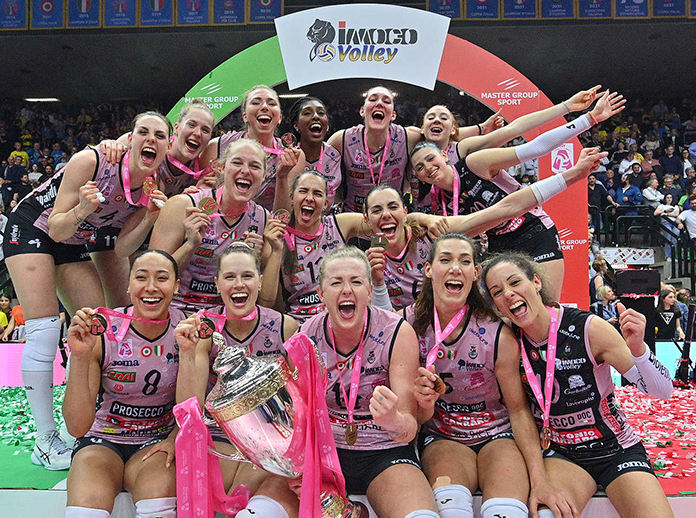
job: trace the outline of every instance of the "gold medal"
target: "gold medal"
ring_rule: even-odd
[[[547,450],[550,448],[551,440],[551,432],[550,427],[544,426],[540,433],[540,440],[541,446],[543,450]]]
[[[380,247],[384,249],[385,250],[389,247],[389,243],[386,237],[382,235],[378,235],[374,237],[373,237],[370,244],[370,248],[376,248]]]
[[[291,218],[290,212],[288,210],[284,209],[278,209],[273,212],[274,219],[280,220],[283,224],[288,224]]]
[[[434,389],[437,393],[442,394],[446,393],[447,388],[443,380],[436,374],[435,373],[436,378],[434,382]]]
[[[213,214],[217,211],[218,207],[217,203],[215,199],[211,197],[204,197],[199,201],[198,207],[204,214],[209,215]]]
[[[102,315],[98,313],[92,314],[90,329],[90,334],[97,336],[99,336],[105,333],[107,329],[108,324],[106,318]]]
[[[345,436],[346,442],[349,446],[353,446],[357,442],[358,434],[357,425],[354,423],[349,423],[345,430]]]
[[[211,319],[206,317],[202,317],[200,321],[200,326],[198,332],[200,339],[206,339],[212,336],[215,331],[215,325]]]
[[[143,188],[143,194],[149,197],[151,197],[153,193],[158,187],[157,182],[151,177],[147,177],[144,181],[142,188]]]
[[[286,148],[296,146],[298,141],[296,136],[293,133],[289,132],[284,134],[281,137],[281,141]]]

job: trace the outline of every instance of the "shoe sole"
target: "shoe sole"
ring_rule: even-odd
[[[56,467],[49,465],[44,464],[35,453],[31,453],[31,459],[32,463],[38,466],[43,466],[45,469],[53,471],[69,470],[71,466],[63,467]]]

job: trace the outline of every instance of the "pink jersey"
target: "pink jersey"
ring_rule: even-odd
[[[424,273],[424,266],[430,254],[432,242],[427,235],[415,241],[413,249],[409,246],[399,257],[386,256],[386,264],[384,270],[385,283],[393,308],[397,310],[409,306],[417,297],[420,292]]]
[[[121,229],[128,216],[143,207],[129,204],[125,197],[121,173],[122,169],[122,163],[117,166],[108,162],[103,152],[98,148],[90,148],[98,158],[93,178],[105,199],[79,226],[73,236],[63,241],[64,244],[78,245],[86,243],[98,228],[109,226]],[[59,188],[63,178],[64,168],[28,195],[20,205],[27,204],[26,208],[34,212],[41,210],[33,225],[48,234],[48,218],[52,211]],[[131,190],[132,200],[136,203],[140,200],[141,188]],[[18,212],[26,213],[23,206],[22,210],[17,208]]]
[[[300,323],[312,316],[324,311],[324,306],[320,301],[317,292],[318,283],[319,263],[324,257],[337,248],[345,244],[345,240],[341,233],[335,215],[328,215],[323,220],[324,228],[322,234],[313,240],[309,241],[296,236],[297,265],[292,276],[282,272],[283,287],[288,294],[286,298],[286,312]]]
[[[179,363],[179,355],[174,332],[178,323],[187,317],[182,311],[170,307],[170,319],[166,331],[156,339],[150,340],[142,336],[131,325],[120,342],[110,341],[106,335],[102,335],[102,374],[94,423],[87,435],[106,439],[112,442],[127,444],[140,444],[156,438],[164,438],[170,433],[174,425],[173,408],[175,404],[176,382]],[[120,326],[123,319],[111,318],[111,326]]]
[[[274,202],[276,179],[276,172],[280,162],[280,157],[273,153],[267,153],[266,162],[266,169],[265,176],[259,191],[255,197],[255,201],[265,208],[272,210]],[[244,131],[232,131],[220,136],[218,144],[218,158],[222,157],[229,144],[241,138],[249,138],[248,134]],[[282,142],[279,138],[274,137],[274,149],[283,150],[284,148]]]
[[[366,156],[365,129],[362,124],[345,130],[343,137],[343,161],[345,168],[346,189],[344,207],[344,212],[362,212],[365,198],[371,189],[377,184],[387,184],[395,188],[398,192],[402,192],[404,176],[408,160],[408,149],[405,129],[401,125],[391,124],[389,130],[389,145],[388,156],[380,182],[379,175],[383,159],[383,148],[376,153],[370,153],[369,159],[372,164],[372,170],[374,174],[374,184]]]
[[[248,210],[236,219],[233,224],[228,224],[224,217],[212,217],[212,223],[206,230],[201,243],[194,253],[188,266],[181,272],[179,293],[175,297],[172,303],[175,307],[187,309],[205,309],[222,304],[214,280],[217,268],[217,257],[235,241],[243,240],[245,231],[263,235],[268,213],[262,207],[250,200]],[[195,208],[204,197],[216,198],[217,193],[216,189],[201,189],[198,193],[188,194]]]
[[[324,143],[322,146],[322,153],[317,161],[311,162],[307,159],[305,169],[315,169],[319,167],[319,162],[321,162],[321,173],[327,178],[329,191],[327,196],[329,201],[329,208],[331,208],[335,200],[336,192],[340,189],[342,181],[341,166],[341,155],[334,147]]]
[[[222,333],[225,347],[243,347],[249,356],[260,357],[275,356],[286,353],[283,344],[288,337],[284,337],[284,325],[285,315],[266,307],[258,306],[259,316],[255,329],[245,338],[241,341],[232,336],[224,327]],[[213,370],[213,364],[220,351],[220,347],[214,341],[210,353],[210,371],[207,392],[210,392],[217,381],[217,376]],[[210,431],[214,438],[225,437],[224,432],[216,425],[210,425]],[[212,310],[221,315],[223,307]]]
[[[177,167],[170,163],[167,157],[159,167],[157,173],[159,183],[164,184],[163,191],[168,198],[182,193],[188,187],[196,185],[198,181],[194,176],[179,170]],[[193,169],[197,166],[193,165],[198,163],[198,158],[192,162],[194,163],[184,164]]]
[[[341,376],[347,393],[349,394],[353,365],[357,348],[348,356],[335,351],[329,341],[328,312],[313,317],[304,324],[301,331],[307,334],[316,344],[327,369],[328,375],[328,383],[326,399],[334,437],[337,447],[341,449],[364,450],[380,450],[404,446],[390,438],[386,430],[375,424],[369,409],[369,401],[375,388],[381,385],[389,387],[389,367],[392,349],[400,328],[404,320],[396,314],[375,308],[370,308],[368,312],[368,324],[364,340],[363,359],[357,400],[354,412],[354,420],[357,425],[358,435],[357,441],[352,447],[346,443],[345,432],[348,422],[348,416],[338,377]]]
[[[470,313],[459,336],[450,336],[439,347],[437,359],[434,364],[438,375],[448,384],[448,390],[436,402],[433,417],[423,425],[423,433],[442,435],[467,445],[473,445],[487,440],[494,436],[511,428],[507,409],[502,402],[502,396],[494,373],[498,338],[503,325],[500,321],[487,318],[480,319]],[[427,354],[435,344],[435,334],[432,324],[425,335],[419,337],[421,362],[424,366]],[[411,323],[414,321],[414,306],[408,306],[405,311],[406,320]]]

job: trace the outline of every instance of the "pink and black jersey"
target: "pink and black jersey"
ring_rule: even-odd
[[[267,153],[265,176],[258,193],[255,197],[255,201],[262,206],[270,210],[273,208],[275,194],[276,176],[277,169],[280,164],[280,157],[273,153]],[[233,142],[242,138],[250,138],[246,132],[242,131],[232,131],[220,136],[218,143],[218,158],[221,158],[229,145]],[[285,149],[280,138],[274,137],[274,149],[281,150]]]
[[[168,198],[182,193],[186,188],[196,185],[198,181],[194,176],[180,170],[170,162],[167,156],[160,166],[157,173],[159,183],[163,186],[163,192]],[[195,170],[198,166],[198,158],[187,165]]]
[[[427,235],[414,241],[413,247],[407,246],[400,256],[396,257],[387,254],[384,272],[385,283],[393,308],[397,310],[408,306],[414,302],[420,292],[424,273],[424,266],[429,256],[432,246],[431,239]]]
[[[354,361],[357,348],[347,355],[334,351],[330,338],[328,323],[329,317],[327,312],[314,316],[303,325],[301,331],[307,334],[315,343],[327,368],[328,375],[327,400],[328,411],[336,444],[339,449],[364,450],[381,450],[404,446],[390,438],[387,431],[375,424],[369,409],[369,401],[375,388],[381,385],[389,386],[389,367],[392,350],[400,328],[404,320],[395,313],[371,307],[368,311],[368,324],[365,330],[361,372],[358,395],[354,413],[354,421],[357,425],[358,435],[357,441],[352,447],[346,443],[345,432],[348,422],[348,415],[342,393],[338,376],[342,378],[347,393],[349,392]]]
[[[126,444],[141,444],[155,438],[165,438],[174,427],[173,408],[175,404],[176,382],[179,364],[179,355],[174,332],[178,323],[187,317],[182,311],[170,307],[168,327],[157,339],[150,340],[142,336],[131,325],[121,341],[110,341],[106,335],[102,335],[102,374],[94,423],[87,435],[106,439],[112,442]],[[111,318],[111,325],[121,326],[121,319]]]
[[[365,127],[361,124],[345,130],[343,136],[343,154],[345,193],[344,212],[362,212],[365,199],[370,190],[377,184],[387,184],[395,188],[398,192],[402,192],[403,181],[408,160],[408,149],[406,131],[401,125],[391,124],[389,128],[389,143],[388,156],[383,170],[381,182],[378,177],[384,159],[383,154],[384,148],[380,149],[377,153],[366,155],[365,132]],[[373,182],[368,160],[372,163],[372,170],[375,177]]]
[[[187,267],[181,272],[179,293],[175,296],[172,304],[176,307],[187,309],[207,309],[213,306],[218,306],[222,305],[214,280],[216,272],[218,256],[235,241],[244,240],[244,232],[252,232],[262,235],[266,224],[267,214],[264,208],[250,200],[248,209],[229,225],[225,217],[212,217],[212,223],[206,230],[201,243],[195,251]],[[216,199],[217,189],[201,189],[196,193],[187,195],[196,208],[202,199],[208,197]]]
[[[432,185],[425,183],[417,182],[418,188],[428,191],[423,195],[419,194],[419,200],[416,206],[416,210],[427,214],[448,215],[453,215],[453,198],[452,193],[444,191],[444,199],[447,210],[447,214],[443,214],[442,207],[442,197],[438,195],[435,199],[432,194]],[[448,164],[453,166],[458,163],[460,159],[457,144],[459,142],[450,142],[446,150],[448,158]],[[466,215],[465,204],[465,193],[460,192],[459,197],[459,215]],[[415,188],[413,192],[418,192]]]
[[[439,345],[437,359],[434,365],[438,374],[448,385],[447,391],[436,401],[433,417],[423,425],[423,432],[427,434],[438,434],[467,445],[472,445],[486,441],[498,434],[511,429],[507,408],[504,405],[495,374],[495,365],[498,341],[503,325],[500,321],[488,318],[481,318],[469,313],[459,336],[451,336]],[[426,356],[435,343],[435,333],[431,323],[426,334],[418,337],[422,365],[425,365]],[[410,306],[405,309],[406,320],[412,324],[414,318],[414,307]]]
[[[595,315],[575,308],[561,307],[559,311],[560,322],[558,331],[553,398],[550,411],[550,421],[552,448],[570,459],[599,458],[614,454],[641,441],[628,423],[614,396],[610,366],[607,362],[597,363],[590,349],[589,336],[589,323]],[[522,342],[537,378],[543,388],[545,379],[547,341],[536,344],[524,336]],[[542,427],[541,411],[521,366],[524,387],[538,426]]]
[[[328,191],[327,196],[329,203],[328,208],[330,209],[334,203],[336,192],[340,189],[342,181],[341,166],[341,154],[332,146],[323,142],[321,157],[317,161],[311,162],[307,159],[306,163],[305,170],[312,169],[318,169],[321,164],[320,172],[326,177],[328,184]]]
[[[491,180],[482,178],[468,168],[465,157],[457,163],[456,168],[460,176],[461,191],[465,196],[465,207],[466,213],[472,213],[492,206],[506,196],[520,189],[520,184],[503,169]],[[520,216],[504,222],[487,231],[489,239],[489,250],[493,252],[508,249],[505,245],[516,236],[537,228],[541,231],[554,227],[553,221],[541,207],[536,208]]]
[[[74,235],[62,243],[73,245],[80,245],[88,242],[97,229],[108,226],[121,229],[128,216],[143,207],[129,204],[125,197],[121,173],[125,156],[123,156],[119,165],[109,163],[100,148],[89,148],[96,154],[97,162],[92,180],[95,181],[105,199],[77,228]],[[63,168],[52,177],[31,192],[15,208],[13,212],[47,234],[49,233],[48,218],[52,211],[66,168]],[[131,190],[132,200],[137,204],[141,195],[141,188]]]
[[[324,311],[325,307],[321,302],[317,293],[319,268],[319,262],[332,251],[345,244],[345,240],[339,228],[335,215],[328,215],[323,220],[323,233],[313,240],[306,240],[296,235],[296,246],[297,258],[295,270],[291,275],[283,271],[282,275],[283,287],[286,293],[286,313],[301,323],[310,317]]]

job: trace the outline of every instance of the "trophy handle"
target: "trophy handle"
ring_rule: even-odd
[[[208,452],[221,459],[232,461],[241,462],[252,463],[249,459],[238,450],[233,454],[225,454],[218,452],[214,447],[208,446]]]

